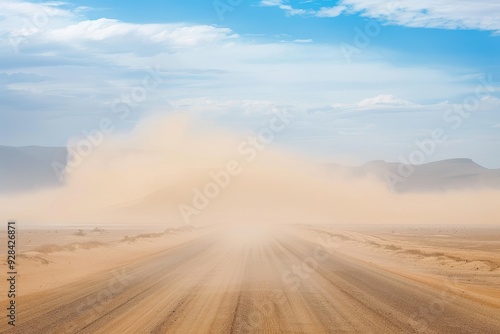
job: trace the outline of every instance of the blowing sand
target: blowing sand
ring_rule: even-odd
[[[257,226],[241,225],[142,231],[119,228],[101,230],[92,228],[36,230],[24,231],[20,239],[18,317],[16,329],[10,329],[2,322],[0,330],[12,333],[498,333],[500,329],[499,311],[500,307],[500,231],[492,228],[445,227],[441,228],[388,226],[384,228],[359,227],[352,228],[317,225],[300,225],[268,228]]]

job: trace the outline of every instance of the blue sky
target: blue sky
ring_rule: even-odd
[[[427,161],[467,156],[488,167],[500,168],[500,120],[500,20],[500,4],[491,0],[389,1],[375,0],[311,1],[245,0],[233,6],[230,1],[150,1],[146,2],[92,1],[57,2],[0,1],[0,145],[66,145],[70,139],[96,127],[103,117],[116,117],[112,105],[140,88],[149,68],[155,68],[160,82],[138,103],[133,103],[128,119],[116,121],[117,131],[128,132],[142,119],[154,113],[179,110],[195,114],[225,127],[254,132],[276,108],[287,108],[298,115],[294,124],[278,138],[277,144],[307,152],[321,160],[359,163],[374,159],[395,161],[407,155],[437,127],[446,132],[447,138]],[[457,111],[465,108],[471,110],[455,129]],[[217,13],[216,6],[232,10]]]

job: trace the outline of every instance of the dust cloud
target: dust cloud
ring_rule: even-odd
[[[495,223],[500,220],[500,192],[481,190],[460,191],[444,193],[421,193],[397,194],[389,191],[383,182],[368,178],[352,178],[339,172],[334,174],[298,155],[276,149],[271,140],[285,129],[289,121],[285,115],[276,115],[254,135],[229,132],[186,116],[171,115],[153,117],[142,122],[131,133],[106,135],[101,143],[86,150],[69,163],[65,173],[65,186],[7,197],[0,197],[2,219],[14,219],[35,224],[101,223],[112,224],[163,224],[168,225],[230,223],[270,224],[279,223],[314,223],[350,224],[391,223],[406,224],[427,223],[482,224]],[[70,146],[78,146],[78,140],[72,140]]]

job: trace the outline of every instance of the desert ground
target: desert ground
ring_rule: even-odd
[[[330,333],[500,333],[500,228],[471,226],[342,226],[301,224],[271,227],[256,225],[155,228],[141,228],[95,226],[35,228],[21,227],[18,233],[18,273],[17,324],[14,329],[1,321],[0,331],[8,333]],[[6,291],[1,291],[3,310],[6,303]]]

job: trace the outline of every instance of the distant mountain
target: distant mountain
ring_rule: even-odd
[[[500,169],[487,169],[477,164],[470,159],[451,159],[415,166],[411,166],[382,161],[372,161],[359,166],[350,167],[332,164],[327,165],[329,170],[343,170],[351,175],[361,177],[371,175],[376,177],[386,183],[389,187],[398,192],[427,191],[442,191],[471,188],[493,188],[500,189]],[[16,147],[0,146],[0,194],[20,192],[43,188],[61,186],[63,182],[58,177],[52,166],[54,161],[64,165],[67,159],[67,149],[63,147],[44,147],[36,146]]]
[[[11,193],[56,186],[63,184],[52,167],[52,163],[56,161],[64,165],[67,159],[67,152],[66,148],[60,147],[42,147],[36,146],[16,147],[0,146],[0,193]]]
[[[343,170],[355,176],[374,176],[383,181],[391,188],[398,192],[427,191],[443,191],[470,188],[491,188],[500,189],[500,169],[487,169],[477,164],[470,159],[451,159],[414,166],[382,161],[374,161],[368,162],[360,166],[348,167],[333,164],[328,167],[333,170]]]

